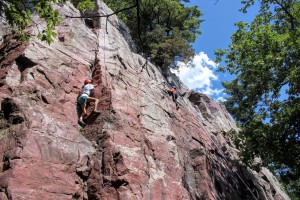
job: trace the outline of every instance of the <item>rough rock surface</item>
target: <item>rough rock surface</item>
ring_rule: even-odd
[[[224,107],[205,95],[189,91],[172,75],[163,76],[160,70],[135,52],[135,47],[130,38],[127,29],[116,16],[110,16],[106,24],[106,19],[102,18],[94,21],[65,18],[57,29],[58,37],[50,46],[36,39],[37,30],[33,30],[31,41],[25,44],[17,41],[5,31],[1,29],[0,64],[0,95],[1,106],[0,129],[0,199],[60,200],[69,199],[88,200],[107,199],[133,200],[134,199],[159,200],[242,199],[271,199],[280,200],[289,198],[280,188],[279,184],[269,171],[265,169],[258,173],[252,171],[238,163],[238,152],[230,141],[229,132],[238,130],[235,123]],[[94,94],[100,101],[99,108],[102,113],[98,116],[94,116],[88,112],[87,125],[84,129],[77,125],[76,98],[85,78],[92,78],[94,83],[99,85]],[[182,95],[178,99],[180,106],[179,110],[175,110],[175,105],[170,96],[166,93],[170,84],[175,84],[181,88]],[[78,16],[79,12],[68,4],[57,8],[64,15]],[[98,14],[107,14],[112,12],[104,3],[98,0]]]

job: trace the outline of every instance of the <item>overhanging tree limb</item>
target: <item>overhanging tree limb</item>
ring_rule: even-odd
[[[136,4],[135,4],[137,7],[137,17],[138,31],[138,35],[139,39],[141,42],[142,45],[141,33],[140,28],[140,16],[139,12],[140,14],[140,9],[139,0],[136,0]]]
[[[80,18],[84,19],[95,18],[99,18],[106,17],[106,33],[107,31],[107,21],[110,16],[114,15],[126,10],[129,10],[136,7],[137,11],[137,21],[138,37],[142,45],[142,49],[144,49],[143,41],[141,37],[140,24],[141,19],[140,18],[140,7],[139,0],[136,0],[135,4],[129,7],[124,8],[110,14],[105,15],[101,15],[85,16],[73,16],[65,15],[66,18]],[[146,42],[145,40],[144,42]]]
[[[125,8],[122,9],[117,11],[110,14],[105,15],[101,15],[85,16],[73,16],[65,15],[65,17],[70,18],[96,18],[107,17],[107,18],[111,16],[119,13],[125,10],[128,10],[138,6],[137,2],[136,4],[129,7]],[[138,0],[137,1],[138,3]]]
[[[295,22],[294,24],[295,18],[294,17],[283,4],[284,3],[282,3],[277,0],[274,1],[282,8],[282,9],[288,16],[290,19],[291,26],[292,30],[295,30]]]

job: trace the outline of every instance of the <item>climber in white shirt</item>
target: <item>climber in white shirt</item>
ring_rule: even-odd
[[[99,102],[99,100],[95,98],[91,97],[90,98],[91,93],[97,85],[93,85],[91,80],[88,79],[84,81],[84,85],[81,90],[80,95],[77,102],[79,105],[81,109],[81,113],[78,122],[81,126],[85,126],[86,125],[83,121],[83,117],[87,114],[86,107],[87,102],[92,102],[94,103],[94,107],[93,112],[97,114],[100,114],[100,111],[97,110],[97,106]]]

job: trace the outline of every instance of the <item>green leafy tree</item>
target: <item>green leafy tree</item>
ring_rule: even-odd
[[[237,30],[232,36],[232,43],[226,50],[216,50],[217,60],[219,63],[224,55],[227,66],[220,67],[219,71],[228,72],[236,76],[234,80],[222,83],[230,97],[225,105],[241,127],[240,135],[244,142],[241,147],[243,160],[251,165],[254,157],[261,157],[264,166],[276,171],[280,178],[287,186],[287,191],[293,193],[294,196],[300,196],[300,137],[299,133],[300,127],[300,101],[299,97],[300,87],[300,2],[295,0],[284,1],[274,0],[262,0],[260,6],[260,11],[251,24],[240,22],[236,23]],[[255,0],[243,0],[244,5],[243,12],[247,12],[247,8],[253,4]]]
[[[175,66],[177,61],[188,62],[194,55],[194,50],[190,44],[196,40],[196,35],[201,33],[199,30],[201,21],[200,19],[201,13],[197,6],[189,7],[185,7],[183,3],[179,0],[163,0],[159,1],[155,0],[107,0],[105,1],[113,10],[118,11],[123,10],[117,13],[129,27],[131,31],[134,40],[140,48],[140,52],[144,53],[146,57],[150,58],[154,63],[165,69],[170,66]],[[59,25],[62,19],[58,11],[52,8],[52,4],[65,2],[65,0],[43,0],[39,1],[33,0],[9,0],[5,1],[0,1],[0,12],[4,11],[7,20],[14,28],[14,32],[23,40],[29,39],[28,27],[35,24],[39,29],[39,24],[32,20],[32,14],[36,14],[42,19],[46,20],[46,28],[39,30],[38,38],[50,44],[56,35],[55,30],[55,26]],[[87,10],[93,10],[95,6],[93,0],[72,0],[74,5],[83,12]],[[183,0],[183,2],[188,2],[188,0]]]
[[[190,7],[186,7],[178,0],[129,0],[103,0],[111,8],[116,11],[132,5],[136,5],[138,9],[130,9],[118,14],[120,17],[130,29],[133,38],[140,49],[150,60],[164,69],[168,68],[170,66],[175,66],[177,61],[188,62],[194,55],[194,50],[190,44],[196,40],[196,35],[201,33],[199,30],[201,21],[200,18],[202,15],[198,7],[194,6]]]
[[[34,25],[39,26],[32,18],[32,14],[37,14],[40,18],[45,20],[46,24],[46,28],[39,31],[38,38],[45,41],[49,44],[53,41],[53,37],[56,37],[55,26],[59,25],[62,19],[59,12],[52,7],[52,3],[62,3],[66,0],[38,0],[40,1],[32,0],[6,0],[8,1],[2,0],[4,1],[0,1],[0,12],[1,16],[3,11],[9,24],[13,26],[13,30],[16,35],[18,35],[21,40],[27,40],[30,36],[27,29],[29,26]],[[87,9],[94,9],[94,3],[90,0],[74,0],[73,2],[77,8],[83,11]]]
[[[80,10],[82,12],[86,11],[87,10],[94,10],[95,8],[95,4],[93,0],[72,0],[72,2],[76,8]]]

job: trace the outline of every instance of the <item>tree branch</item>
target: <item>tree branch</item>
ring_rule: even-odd
[[[294,16],[292,16],[292,14],[288,11],[286,7],[284,7],[284,5],[277,0],[274,1],[282,8],[285,13],[289,16],[292,30],[295,30]]]
[[[140,24],[140,20],[141,22],[140,17],[140,7],[139,0],[136,0],[136,4],[135,4],[137,7],[137,17],[138,31],[138,35],[139,39],[141,42],[142,45],[143,43],[141,37]]]
[[[70,18],[96,18],[107,17],[107,18],[111,16],[119,13],[120,12],[125,11],[123,10],[128,10],[138,6],[137,3],[136,4],[129,7],[125,8],[122,9],[117,11],[110,14],[105,15],[101,15],[85,16],[73,16],[65,15],[65,17]]]

